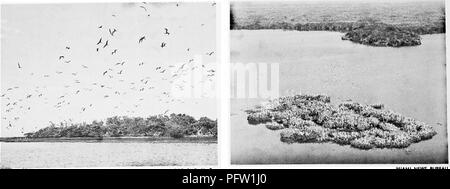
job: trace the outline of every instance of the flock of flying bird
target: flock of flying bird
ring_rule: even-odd
[[[79,95],[85,91],[91,92],[94,91],[95,95],[101,95],[105,99],[115,95],[126,95],[129,91],[118,90],[114,89],[114,85],[123,84],[127,85],[127,89],[136,92],[152,91],[156,87],[151,83],[155,81],[149,75],[137,81],[127,81],[126,78],[118,77],[127,72],[133,73],[133,71],[125,70],[124,64],[136,64],[139,69],[146,66],[144,61],[134,63],[123,60],[111,64],[109,62],[104,71],[100,75],[113,83],[107,83],[98,81],[87,83],[78,79],[74,79],[74,85],[68,84],[62,87],[73,90],[57,96],[56,103],[52,107],[59,110],[71,104],[69,96],[75,95]],[[27,88],[27,93],[22,97],[11,93],[21,88],[18,86],[8,88],[1,94],[3,110],[2,119],[8,122],[7,129],[12,128],[15,122],[22,118],[18,116],[7,116],[15,112],[24,111],[29,111],[33,108],[25,103],[28,100],[36,100],[41,99],[48,103],[48,99],[45,93],[47,86],[37,86],[31,91]],[[201,82],[213,82],[216,71],[203,63],[200,67],[191,65],[195,59],[190,59],[181,65],[162,65],[151,69],[164,81],[174,84],[174,81],[184,76],[194,69],[201,70],[206,79]],[[116,28],[108,28],[101,24],[97,29],[102,30],[107,30],[108,36],[101,36],[95,44],[95,50],[98,54],[102,51],[110,52],[107,56],[116,56],[120,49],[113,47],[115,34],[120,31]],[[63,54],[59,55],[57,58],[59,64],[77,64],[70,59],[71,46],[66,46]],[[160,102],[167,103],[171,103],[175,102],[184,103],[181,99],[172,98],[169,91],[163,90],[158,96]],[[75,104],[80,107],[78,113],[83,113],[95,106],[93,103],[83,105]],[[143,95],[133,104],[128,98],[126,104],[132,104],[134,108],[138,108],[144,99]],[[138,6],[145,11],[150,17],[149,4],[144,2]],[[143,35],[138,37],[136,42],[138,46],[145,42],[147,36]],[[166,27],[161,30],[162,35],[169,37],[173,33]],[[109,92],[100,94],[96,93],[93,87],[98,87],[98,89],[105,89]],[[90,70],[90,65],[80,64],[82,70]],[[83,83],[92,87],[79,88],[75,85]],[[168,44],[164,41],[158,46],[163,50]],[[214,56],[214,51],[205,52],[205,56]],[[18,62],[16,67],[21,71],[24,65]],[[70,72],[70,75],[76,78],[79,72]],[[178,84],[177,87],[181,90],[187,86]],[[55,71],[56,75],[65,74],[63,71]],[[121,106],[116,104],[112,107],[117,110]],[[135,113],[135,109],[125,111],[128,113]],[[46,74],[42,77],[47,78],[53,76],[50,74]],[[163,114],[169,113],[169,109],[166,109]],[[191,48],[186,48],[186,52],[190,52]],[[24,128],[22,127],[20,132],[24,133]],[[119,15],[113,14],[112,17],[116,17]],[[177,2],[176,7],[180,6]],[[33,76],[34,72],[29,74]],[[211,6],[215,6],[214,2]]]

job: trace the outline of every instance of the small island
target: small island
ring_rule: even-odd
[[[172,114],[170,115],[156,115],[145,118],[141,117],[116,116],[107,118],[105,122],[101,121],[94,121],[91,123],[68,123],[52,124],[35,132],[25,133],[25,137],[18,137],[0,138],[1,142],[30,142],[49,141],[102,140],[131,139],[143,138],[153,140],[181,139],[185,140],[194,141],[206,140],[207,141],[217,141],[217,120],[212,120],[206,117],[202,117],[197,120],[193,117],[185,114]]]
[[[282,130],[280,134],[282,142],[289,143],[321,143],[330,142],[345,145],[360,149],[385,148],[405,148],[415,143],[432,138],[437,133],[432,126],[405,116],[390,110],[385,110],[383,104],[365,105],[354,102],[344,102],[336,106],[331,104],[330,97],[323,95],[296,95],[277,98],[268,102],[264,105],[258,106],[253,109],[247,111],[248,115],[247,119],[249,124],[256,125],[265,125],[267,129],[276,130]]]

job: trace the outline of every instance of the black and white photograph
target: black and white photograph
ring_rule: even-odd
[[[169,2],[79,3],[1,4],[1,107],[0,168],[76,168],[97,167],[102,168],[119,167],[190,166],[218,166],[217,135],[218,108],[216,96],[218,66],[216,10],[216,2]]]
[[[370,0],[358,1],[348,0],[317,1],[298,0],[294,1],[230,1],[230,64],[231,68],[230,131],[231,165],[278,164],[448,164],[446,56],[445,25],[445,2],[441,0],[424,1],[416,0]]]

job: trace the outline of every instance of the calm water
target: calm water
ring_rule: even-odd
[[[217,165],[217,143],[145,143],[141,142],[137,143],[108,143],[62,142],[53,142],[49,143],[43,142],[31,142],[29,143],[1,143],[1,159],[0,163],[2,167],[21,168],[42,168],[55,167],[59,168],[66,167],[106,167],[129,166],[179,166],[202,165]]]
[[[305,93],[318,93],[331,95],[333,101],[341,101],[349,99],[363,103],[384,103],[387,108],[432,125],[439,132],[433,139],[412,145],[407,149],[389,149],[361,150],[334,144],[286,144],[279,141],[279,131],[271,131],[265,128],[248,125],[243,110],[260,102],[260,100],[231,100],[231,147],[232,163],[239,164],[266,163],[424,163],[447,162],[446,106],[445,71],[445,34],[439,34],[422,36],[422,45],[414,47],[391,48],[383,47],[371,47],[340,40],[343,33],[331,32],[304,32],[271,30],[249,31],[231,31],[231,56],[232,62],[253,62],[280,63],[280,95],[290,94],[294,91]]]

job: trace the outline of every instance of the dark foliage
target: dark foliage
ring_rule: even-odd
[[[72,137],[110,137],[133,136],[148,136],[181,138],[187,136],[217,136],[217,121],[204,117],[197,120],[191,116],[183,114],[171,114],[170,116],[164,115],[151,116],[146,118],[138,117],[134,117],[118,116],[107,118],[105,122],[101,121],[94,121],[91,123],[76,123],[72,124],[62,123],[58,126],[54,124],[34,132],[24,134],[26,137],[35,138],[49,138]]]

